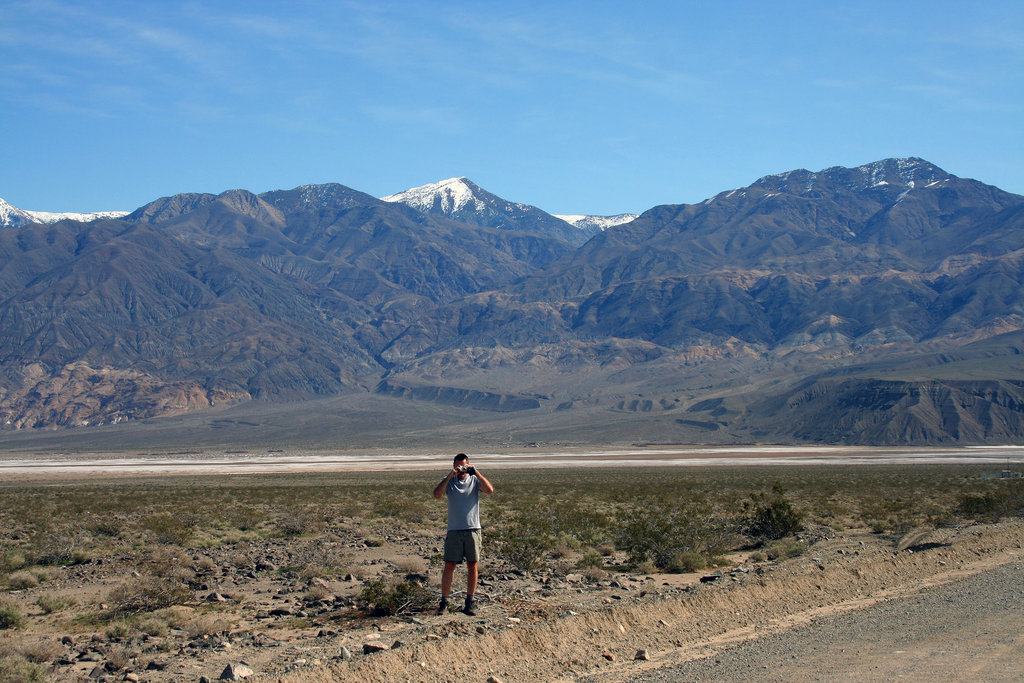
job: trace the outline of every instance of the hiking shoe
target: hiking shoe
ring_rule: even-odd
[[[476,616],[475,605],[475,601],[471,597],[466,599],[465,604],[463,611],[466,615],[471,616]]]
[[[437,610],[437,614],[443,614],[448,611],[449,605],[449,600],[446,598],[442,598],[439,605]]]

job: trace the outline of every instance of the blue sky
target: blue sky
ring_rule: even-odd
[[[659,204],[694,202],[769,174],[799,168],[852,166],[891,156],[921,156],[953,173],[1024,194],[1024,3],[1018,2],[421,2],[96,2],[0,0],[0,196],[21,209],[59,211],[130,210],[163,195],[243,188],[258,192],[334,181],[377,196],[462,174],[502,197],[558,213],[635,213]]]

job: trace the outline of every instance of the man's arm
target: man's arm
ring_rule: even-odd
[[[490,494],[494,492],[494,486],[477,470],[476,475],[478,479],[479,490],[486,494]]]
[[[433,492],[433,496],[435,499],[439,499],[444,496],[446,488],[449,482],[457,473],[454,467],[443,480],[436,487]]]

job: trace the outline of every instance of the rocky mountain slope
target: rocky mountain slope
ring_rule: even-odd
[[[864,443],[999,443],[1019,440],[1024,432],[1024,370],[1020,343],[1024,320],[1024,198],[974,180],[958,178],[921,159],[889,159],[859,167],[775,174],[693,205],[661,205],[580,243],[580,230],[533,207],[509,203],[460,178],[379,199],[339,185],[317,185],[256,195],[242,190],[162,198],[121,219],[0,230],[0,422],[11,428],[96,425],[241,404],[373,393],[388,407],[381,431],[401,412],[439,407],[422,438],[467,424],[463,410],[492,411],[530,442],[538,439],[683,442],[784,441]]]

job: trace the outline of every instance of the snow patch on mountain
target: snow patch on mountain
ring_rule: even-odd
[[[90,222],[102,219],[114,219],[124,217],[130,213],[126,211],[109,211],[82,213],[76,212],[52,212],[25,210],[17,208],[0,198],[0,227],[17,227],[33,223],[41,223],[45,224],[54,223],[64,220],[70,220],[82,222]]]
[[[121,218],[131,213],[127,211],[107,211],[82,213],[76,212],[55,212],[33,211],[25,211],[29,214],[39,223],[51,223],[58,222],[62,220],[70,220],[82,222],[90,222],[103,219],[114,219]]]
[[[439,210],[448,216],[466,210],[483,211],[487,206],[474,190],[475,185],[465,177],[456,177],[409,189],[389,196],[381,197],[382,201],[405,204],[421,212]]]
[[[639,214],[626,213],[608,216],[592,215],[555,215],[555,217],[564,221],[575,227],[586,230],[603,231],[611,227],[628,223],[636,219]]]

